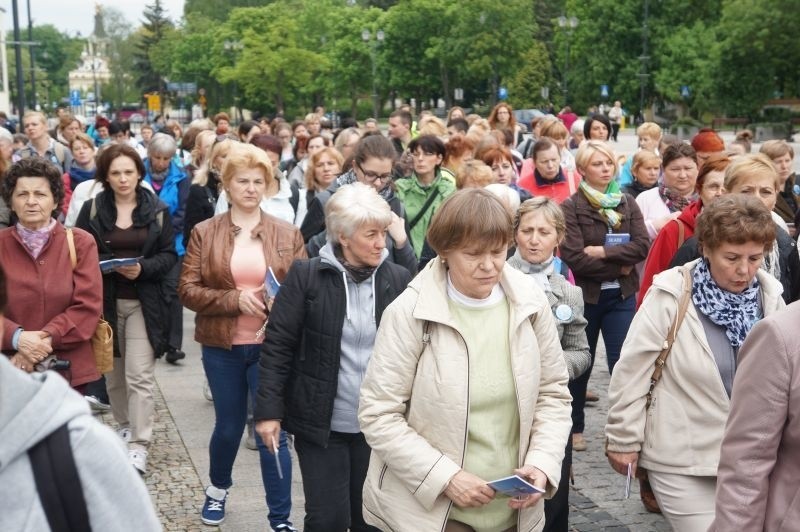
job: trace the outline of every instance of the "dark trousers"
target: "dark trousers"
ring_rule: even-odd
[[[616,142],[618,139],[618,133],[620,129],[620,124],[618,123],[612,123],[611,126],[612,127],[611,138]]]
[[[183,332],[183,307],[179,299],[177,291],[178,283],[182,267],[183,257],[179,257],[177,262],[167,274],[163,288],[166,301],[166,321],[165,325],[166,341],[166,348],[172,350],[181,350],[182,346]],[[158,357],[162,353],[156,353]]]
[[[371,451],[362,433],[349,434],[331,431],[327,447],[323,447],[296,437],[295,446],[302,475],[305,498],[305,512],[304,531],[309,532],[345,532],[348,528],[352,532],[380,532],[377,528],[368,525],[364,522],[362,514],[362,491],[369,463]]]
[[[557,492],[552,499],[545,500],[545,525],[542,532],[569,532],[569,497],[570,481],[569,476],[572,463],[572,443],[571,438],[568,438],[568,442],[565,450],[565,454],[561,469],[561,477]]]
[[[587,322],[586,331],[591,359],[590,367],[584,374],[569,383],[569,389],[573,398],[572,409],[573,433],[584,433],[584,411],[587,387],[594,363],[596,348],[600,332],[602,331],[606,351],[609,374],[613,372],[613,368],[619,358],[620,352],[635,312],[635,299],[633,295],[623,299],[620,289],[608,289],[602,290],[597,304],[586,303],[584,313]]]

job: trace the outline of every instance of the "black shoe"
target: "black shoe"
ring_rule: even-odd
[[[180,360],[185,359],[186,355],[183,351],[174,349],[172,349],[166,352],[166,360],[168,363],[175,364]]]

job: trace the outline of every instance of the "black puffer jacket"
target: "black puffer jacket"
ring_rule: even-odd
[[[281,287],[270,314],[260,360],[258,393],[254,408],[255,420],[281,419],[283,429],[299,437],[322,446],[327,445],[339,375],[342,333],[346,311],[346,289],[340,270],[319,258],[295,261]],[[404,268],[385,260],[375,273],[375,319],[378,326],[384,310],[407,286],[411,279],[410,273]]]
[[[140,187],[137,193],[137,205],[132,214],[134,227],[148,227],[147,239],[140,253],[141,273],[135,283],[141,304],[148,338],[157,358],[164,352],[164,328],[168,320],[166,315],[167,309],[161,287],[164,278],[177,261],[177,255],[175,249],[173,227],[167,206],[151,192]],[[108,245],[107,233],[112,230],[116,222],[117,213],[112,191],[103,191],[95,199],[85,202],[76,221],[76,226],[87,231],[93,235],[97,244],[100,261],[114,258],[114,252]],[[114,355],[120,357],[117,331],[116,292],[116,285],[111,275],[103,275],[104,302],[103,307],[104,317],[110,324],[114,332]],[[96,204],[94,216],[92,216],[93,204]]]

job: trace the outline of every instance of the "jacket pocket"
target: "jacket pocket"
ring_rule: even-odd
[[[379,489],[382,489],[383,485],[384,477],[387,471],[388,467],[385,463],[381,469],[379,476],[378,485]]]
[[[649,460],[675,467],[687,467],[696,465],[694,458],[694,441],[689,421],[680,399],[672,396],[663,389],[657,390],[654,395],[654,400],[647,415],[644,438],[645,442],[645,455]]]

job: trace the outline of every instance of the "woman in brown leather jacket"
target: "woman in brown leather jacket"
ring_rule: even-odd
[[[231,147],[221,179],[232,209],[195,226],[188,244],[178,291],[183,305],[196,312],[195,340],[201,344],[204,369],[213,397],[216,420],[209,447],[211,484],[206,490],[206,499],[202,511],[202,522],[216,526],[224,520],[226,499],[232,483],[231,472],[246,421],[248,393],[255,394],[258,383],[258,365],[265,322],[269,313],[264,280],[270,273],[281,283],[294,260],[306,257],[302,236],[293,225],[261,212],[260,203],[269,181],[274,179],[272,165],[264,152],[254,146],[241,144]],[[280,465],[258,437],[262,476],[267,494],[270,524],[273,530],[294,531],[289,518],[291,503],[291,461],[284,432],[278,442],[266,442],[279,447]]]

